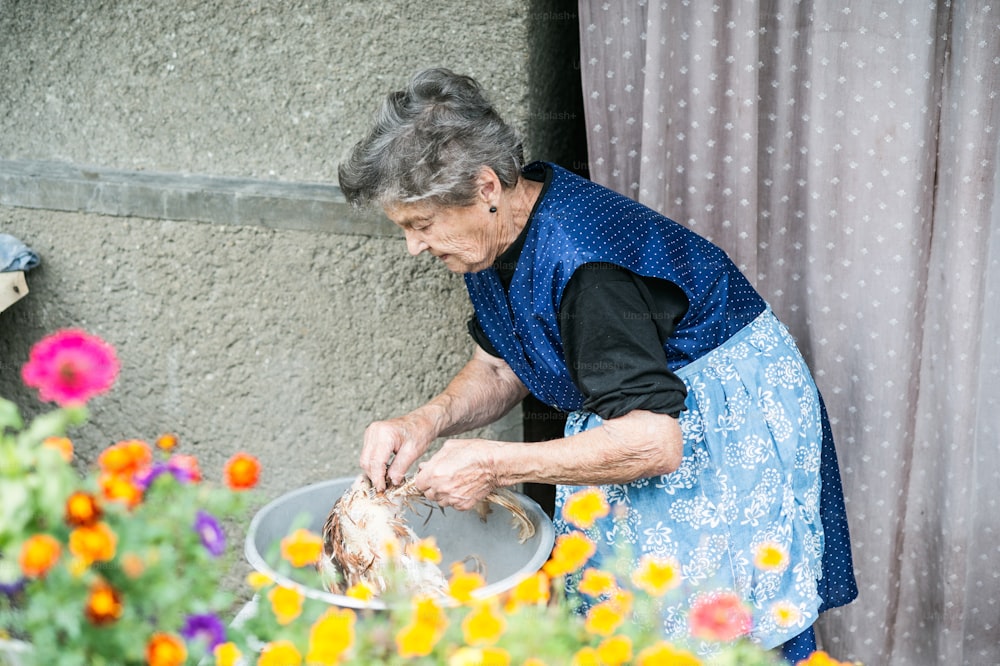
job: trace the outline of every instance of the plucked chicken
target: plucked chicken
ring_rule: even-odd
[[[405,513],[416,504],[423,504],[429,511],[435,508],[416,487],[412,479],[377,493],[366,476],[361,475],[333,506],[323,527],[324,554],[318,566],[323,582],[332,593],[342,594],[352,586],[363,583],[377,596],[385,592],[391,581],[397,580],[408,594],[425,594],[442,598],[447,596],[448,586],[447,578],[436,564],[414,556],[409,546],[419,543],[420,538],[407,523]],[[490,510],[487,503],[498,505],[511,512],[522,543],[534,535],[535,527],[513,494],[503,489],[498,489],[486,497],[478,509],[483,519]]]

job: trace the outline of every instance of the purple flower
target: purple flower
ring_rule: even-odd
[[[151,486],[155,479],[168,470],[167,465],[157,462],[150,467],[142,470],[134,475],[134,481],[136,486],[144,492]]]
[[[203,511],[198,511],[194,525],[194,530],[198,533],[205,548],[214,557],[218,557],[225,551],[226,543],[226,539],[225,534],[218,522],[211,514]]]
[[[189,642],[203,640],[207,645],[209,651],[213,650],[216,646],[226,641],[226,629],[223,623],[215,614],[192,614],[187,617],[180,633]]]
[[[5,582],[0,579],[0,595],[6,596],[11,598],[20,593],[25,588],[27,580],[23,577],[11,582]]]

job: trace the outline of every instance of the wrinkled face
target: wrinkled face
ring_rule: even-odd
[[[444,207],[424,202],[388,205],[383,208],[388,218],[404,231],[408,252],[414,256],[426,251],[441,260],[449,270],[455,273],[475,272],[488,268],[502,251],[499,226],[495,218],[482,203],[458,207]]]

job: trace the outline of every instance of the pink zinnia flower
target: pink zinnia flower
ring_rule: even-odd
[[[697,638],[716,641],[731,641],[748,634],[751,629],[751,614],[735,593],[723,592],[716,594],[709,594],[701,597],[693,604],[689,619],[691,635]]]
[[[31,350],[28,363],[22,368],[22,378],[27,386],[38,388],[40,400],[56,402],[61,407],[84,404],[92,397],[108,390],[115,381],[120,367],[114,348],[99,338],[75,329],[67,329],[55,333],[39,341]]]

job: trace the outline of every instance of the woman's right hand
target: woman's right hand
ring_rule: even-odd
[[[360,461],[361,468],[371,481],[376,491],[381,492],[390,484],[395,485],[401,484],[409,468],[427,449],[437,435],[432,421],[415,411],[405,415],[388,420],[372,422],[365,431]]]

